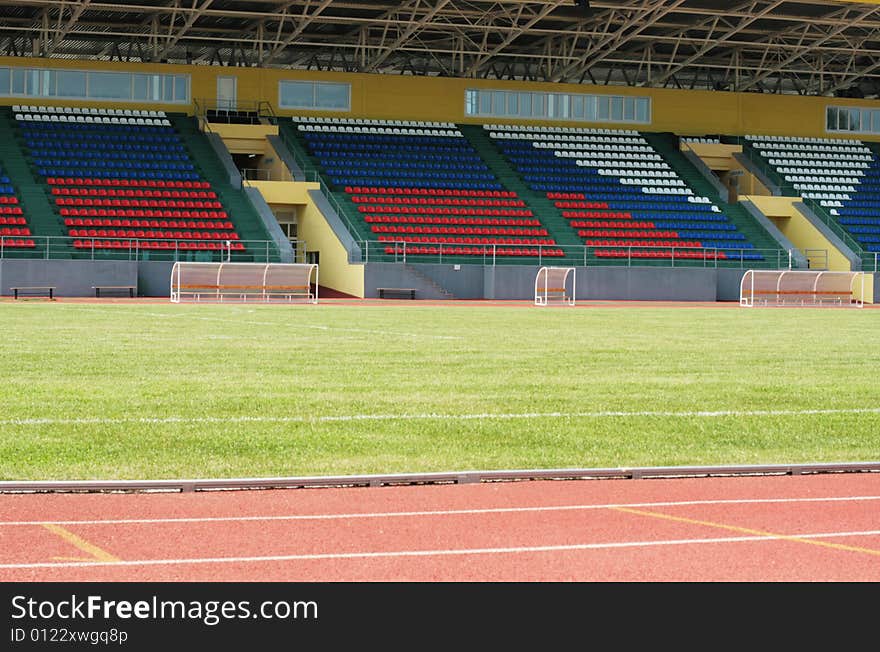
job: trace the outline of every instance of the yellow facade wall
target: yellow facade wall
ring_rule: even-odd
[[[805,216],[798,211],[794,205],[800,198],[785,197],[747,196],[740,199],[749,200],[770,219],[795,246],[802,250],[828,250],[827,268],[832,271],[852,271],[850,262],[819,230],[815,228]],[[864,274],[865,303],[873,303],[874,289],[874,275]],[[824,255],[808,256],[811,266],[822,267],[826,261]]]
[[[690,143],[682,142],[681,147],[682,151],[691,151],[696,155],[712,170],[717,172],[720,180],[730,192],[733,186],[732,174],[736,174],[736,195],[769,195],[773,194],[763,184],[734,157],[734,154],[742,153],[743,149],[741,145],[705,143]]]
[[[827,269],[834,271],[851,271],[851,263],[804,215],[800,213],[794,205],[801,198],[793,197],[747,196],[740,198],[750,201],[775,224],[783,234],[800,250],[820,252],[808,257],[812,266],[825,267],[825,251],[827,251]]]
[[[230,153],[257,154],[275,153],[267,139],[268,135],[278,135],[278,125],[247,125],[210,123],[210,131],[220,136]]]
[[[652,124],[623,126],[650,131],[669,131],[685,135],[735,135],[756,134],[825,137],[825,107],[829,105],[880,108],[880,101],[754,93],[740,93],[535,82],[526,82],[272,69],[85,61],[11,57],[0,57],[0,66],[102,70],[191,75],[191,97],[198,101],[213,101],[216,97],[216,79],[220,76],[236,77],[239,104],[267,100],[278,115],[349,115],[363,118],[444,121],[470,123],[501,122],[501,119],[469,118],[464,115],[464,93],[466,89],[528,90],[652,97]],[[283,79],[347,82],[353,87],[351,113],[283,110],[279,109],[278,82]],[[29,98],[0,98],[0,102],[10,105],[21,103],[77,106],[85,102]],[[123,103],[127,107],[194,113],[193,105],[172,105]],[[89,102],[90,106],[120,106],[120,102]],[[515,120],[535,124],[573,124],[564,122]],[[859,135],[854,138],[880,141],[880,136]],[[612,123],[577,123],[588,126],[616,126]]]
[[[251,185],[259,190],[267,203],[273,206],[289,206],[297,208],[297,231],[298,239],[306,241],[308,251],[319,251],[319,277],[320,285],[360,298],[364,298],[364,264],[349,264],[346,250],[326,221],[323,215],[308,195],[308,190],[317,190],[320,184],[307,182],[251,181]]]

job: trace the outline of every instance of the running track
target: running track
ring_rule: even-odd
[[[615,581],[880,581],[880,472],[779,476],[628,480],[536,481],[454,485],[126,494],[0,494],[0,581]]]

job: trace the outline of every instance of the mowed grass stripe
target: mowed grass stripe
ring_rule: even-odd
[[[559,310],[473,306],[220,306],[28,304],[0,304],[4,334],[0,341],[0,476],[4,479],[145,478],[414,472],[462,469],[593,467],[875,460],[880,444],[880,415],[875,411],[880,350],[875,343],[880,311],[787,309],[771,310],[678,309],[654,307]]]

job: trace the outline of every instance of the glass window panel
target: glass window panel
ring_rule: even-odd
[[[150,87],[151,87],[149,75],[134,74],[132,81],[132,96],[134,100],[140,100],[142,101],[151,99]]]
[[[516,116],[518,112],[517,94],[509,91],[506,95],[506,115],[511,116]]]
[[[573,95],[571,98],[571,105],[570,109],[572,118],[577,119],[584,119],[584,111],[585,97],[582,95]]]
[[[532,116],[537,118],[546,117],[547,115],[545,103],[546,95],[539,93],[531,93],[532,103]]]
[[[838,112],[836,107],[827,107],[826,116],[826,129],[829,131],[836,131],[838,127]]]
[[[505,104],[505,93],[502,91],[491,91],[491,115],[499,116],[504,114]]]
[[[650,123],[650,98],[637,98],[636,103],[636,121],[643,123]]]
[[[875,110],[871,112],[872,116],[871,125],[871,131],[875,133],[880,133],[880,111]]]
[[[174,76],[174,100],[177,102],[186,101],[188,100],[187,83],[187,78],[184,76]]]
[[[860,112],[858,109],[849,109],[850,119],[849,130],[854,131],[859,131],[860,127],[859,128]]]
[[[28,69],[26,72],[26,93],[33,96],[40,96],[40,76],[38,70]]]
[[[607,121],[609,118],[609,97],[599,96],[597,99],[597,119],[601,121]]]
[[[624,102],[622,97],[611,97],[611,119],[615,121],[621,121],[624,119],[623,106]]]
[[[549,97],[552,99],[552,116],[559,119],[569,119],[569,108],[570,96],[566,94],[554,94]]]
[[[593,122],[597,120],[597,110],[598,96],[585,96],[584,119],[589,122]]]
[[[12,74],[12,92],[16,94],[25,95],[25,70],[21,69],[13,69]]]
[[[86,98],[86,73],[79,71],[58,71],[57,76],[57,94],[59,97],[82,98]]]
[[[55,70],[42,70],[40,77],[40,94],[47,96],[52,96],[56,95],[56,83],[57,75]]]
[[[325,83],[316,83],[316,106],[320,108],[350,110],[350,84]]]
[[[870,131],[871,117],[871,111],[867,109],[862,109],[860,112],[861,114],[859,130],[865,132]]]
[[[280,84],[280,103],[282,107],[295,108],[314,108],[314,86],[311,82],[288,81],[282,81]]]
[[[11,76],[11,72],[9,68],[0,68],[0,95],[6,95],[10,93]]]
[[[477,115],[477,92],[471,89],[467,89],[465,93],[465,111],[466,115]]]
[[[173,95],[174,91],[173,78],[168,76],[162,76],[163,86],[163,101],[170,102],[174,100]]]
[[[131,99],[131,75],[126,73],[98,72],[91,72],[88,76],[88,83],[89,97],[93,99],[112,99],[127,100]]]
[[[162,100],[163,78],[161,75],[152,75],[151,78],[151,87],[150,89],[152,100],[158,102]]]
[[[479,113],[482,115],[487,115],[491,113],[491,93],[486,91],[479,91]]]
[[[532,113],[531,108],[532,107],[530,93],[522,92],[518,94],[519,109],[518,114],[521,117],[531,117]]]
[[[636,120],[635,111],[635,98],[628,97],[624,98],[623,119],[631,122]]]

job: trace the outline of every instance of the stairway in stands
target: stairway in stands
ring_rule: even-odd
[[[242,240],[249,241],[269,241],[273,238],[268,232],[254,207],[241,189],[235,188],[230,183],[228,173],[205,135],[198,127],[198,123],[194,117],[183,115],[170,115],[169,119],[186,146],[192,158],[199,167],[203,178],[210,182],[212,187],[219,197],[221,202],[231,217]],[[276,251],[270,262],[278,262],[280,259]],[[260,252],[254,252],[258,257]]]
[[[341,218],[355,239],[363,242],[376,239],[353,204],[349,201],[348,196],[341,188],[334,188],[321,170],[320,164],[310,151],[302,132],[298,130],[295,122],[287,118],[280,118],[278,122],[279,130],[285,143],[294,155],[303,170],[307,181],[318,179],[323,183]]]
[[[651,145],[662,155],[664,159],[690,187],[700,194],[709,197],[758,250],[780,250],[779,243],[738,203],[731,204],[723,197],[719,195],[715,188],[684,155],[679,149],[677,136],[669,133],[646,133],[641,133]]]
[[[490,139],[481,125],[468,125],[462,124],[457,126],[505,187],[516,192],[541,220],[556,243],[562,246],[583,247],[583,242],[570,227],[567,220],[563,217],[552,201],[528,187],[500,150]],[[574,250],[568,250],[569,255],[575,256]]]
[[[453,123],[301,117],[281,126],[288,146],[305,161],[306,173],[317,171],[354,236],[375,243],[385,259],[395,260],[404,254],[409,262],[456,262],[485,264],[500,258],[512,263],[543,264],[546,259],[560,260],[565,254],[533,208],[497,175],[506,174],[508,180],[516,181],[508,167],[491,165]],[[369,260],[377,260],[371,252]]]
[[[16,188],[21,207],[27,219],[32,235],[36,237],[38,246],[27,255],[31,257],[41,257],[45,255],[46,237],[60,237],[51,241],[51,258],[70,258],[73,254],[73,249],[66,238],[68,232],[55,214],[45,183],[38,177],[24,154],[21,135],[16,127],[11,107],[0,107],[0,159],[5,173]]]

